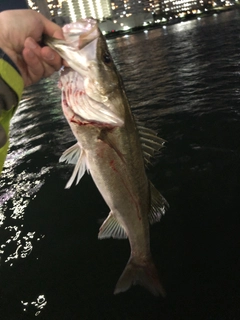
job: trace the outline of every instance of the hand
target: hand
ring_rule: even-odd
[[[47,46],[41,48],[38,43],[41,39],[43,33],[56,38],[64,39],[61,27],[52,22],[36,11],[30,10],[8,10],[0,12],[0,47],[12,60],[16,65],[20,71],[24,81],[24,85],[27,86],[37,82],[42,78],[50,76],[54,71],[59,70],[62,64],[62,59],[57,53]]]

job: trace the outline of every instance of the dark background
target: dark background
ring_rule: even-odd
[[[0,11],[14,9],[26,9],[28,8],[27,3],[25,0],[1,0],[0,3]]]

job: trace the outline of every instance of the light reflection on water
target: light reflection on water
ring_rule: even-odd
[[[22,230],[19,230],[19,227],[15,226],[9,226],[4,229],[9,231],[9,234],[14,233],[6,242],[6,243],[1,245],[1,253],[4,254],[4,250],[2,250],[7,248],[7,247],[12,245],[12,242],[15,242],[14,247],[16,247],[16,249],[13,253],[8,255],[5,260],[4,262],[9,262],[11,267],[13,264],[13,260],[20,258],[26,258],[31,252],[33,248],[32,241],[33,240],[35,236],[35,232],[28,232],[24,237],[22,234]],[[22,225],[20,228],[24,227]]]
[[[1,177],[0,183],[0,265],[11,269],[21,261],[29,258],[37,242],[39,242],[46,236],[37,231],[26,226],[25,215],[27,209],[30,203],[32,203],[43,186],[52,169],[52,167],[44,156],[46,149],[46,144],[52,146],[46,138],[46,132],[50,131],[46,126],[51,125],[51,121],[53,117],[56,119],[61,118],[60,109],[51,111],[52,118],[44,119],[44,113],[41,109],[42,100],[49,99],[50,95],[45,95],[47,86],[55,88],[56,79],[46,80],[39,91],[39,84],[26,90],[11,124],[11,132],[10,147]],[[46,305],[47,301],[44,295],[39,295],[37,298],[29,301],[25,300],[21,301],[23,311],[28,314],[39,315]],[[58,97],[55,93],[54,98],[56,103]],[[35,254],[35,260],[38,260],[38,255]],[[44,98],[39,99],[40,95]],[[40,110],[36,110],[39,106]]]
[[[0,228],[4,222],[5,218],[6,218],[3,213],[2,210],[1,206],[0,209]]]
[[[21,302],[23,309],[23,311],[32,314],[30,313],[34,313],[36,317],[37,316],[38,316],[47,304],[47,301],[44,295],[39,295],[36,300],[36,301],[29,302],[25,301],[22,300]]]
[[[11,183],[10,187],[4,188],[5,186],[3,182],[1,185],[1,196],[0,201],[1,209],[0,222],[5,231],[5,236],[7,239],[1,244],[1,264],[4,262],[8,263],[12,266],[14,260],[21,258],[26,258],[31,252],[33,248],[33,243],[38,240],[40,240],[40,236],[34,231],[26,231],[24,227],[24,217],[25,211],[30,202],[33,201],[37,193],[44,183],[44,176],[51,170],[48,168],[44,168],[38,173],[31,173],[24,171],[19,174],[15,177],[15,181]],[[8,216],[3,215],[6,210],[8,212]]]
[[[43,101],[48,99],[51,103],[51,96],[56,103],[58,97],[56,94],[52,95],[56,87],[56,74],[55,77],[45,80],[40,90],[38,85],[26,89],[17,111],[11,123],[11,133],[10,146],[8,154],[0,180],[0,227],[5,230],[1,238],[0,253],[0,264],[6,263],[10,266],[19,259],[24,259],[30,255],[36,242],[45,236],[39,234],[33,230],[26,230],[24,223],[25,213],[28,206],[35,198],[37,194],[44,184],[46,179],[49,175],[52,168],[46,160],[47,166],[44,166],[44,153],[46,149],[46,131],[50,130],[44,130],[44,112],[38,109]],[[52,111],[56,119],[60,112]],[[48,126],[52,119],[48,117],[47,122]],[[30,165],[35,158],[36,165]],[[40,166],[36,164],[40,159]],[[41,115],[41,120],[39,120],[39,112]],[[48,93],[52,89],[51,95]],[[21,168],[22,164],[25,167]]]

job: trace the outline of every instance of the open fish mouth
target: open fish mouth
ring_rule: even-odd
[[[61,40],[47,37],[44,42],[57,52],[68,63],[69,67],[66,67],[61,73],[59,85],[62,91],[62,107],[68,115],[68,119],[72,119],[71,122],[81,125],[93,124],[97,126],[118,127],[123,125],[123,119],[115,112],[113,107],[106,96],[101,93],[101,85],[99,89],[99,82],[96,78],[96,74],[102,75],[99,70],[98,51],[99,49],[98,42],[101,37],[101,33],[98,27],[96,20],[92,19],[83,19],[77,22],[65,25],[63,29],[65,40]]]
[[[77,22],[65,25],[62,30],[63,30],[64,35],[67,44],[78,49],[80,49],[93,40],[98,37],[99,34],[96,20],[92,19],[88,18],[90,19],[82,19]]]
[[[97,22],[93,19],[81,19],[77,22],[68,24],[63,27],[64,40],[51,37],[44,35],[43,42],[57,52],[58,52],[61,57],[67,61],[70,67],[82,74],[88,70],[88,62],[96,59],[96,46],[95,44],[95,50],[92,49],[94,46],[92,45],[84,51],[83,49],[90,44],[94,42],[96,43],[101,33],[97,26]]]
[[[57,51],[63,51],[62,47],[66,47],[71,48],[76,51],[81,49],[90,42],[97,38],[99,35],[99,31],[97,23],[94,19],[88,18],[90,19],[81,19],[76,22],[64,25],[62,29],[64,37],[64,40],[51,37],[47,35],[43,34],[43,43],[49,46]]]

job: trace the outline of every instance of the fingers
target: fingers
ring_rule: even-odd
[[[22,53],[26,66],[26,70],[25,75],[23,75],[25,86],[29,85],[38,81],[42,78],[48,77],[49,76],[56,71],[60,69],[62,64],[62,60],[58,54],[49,47],[45,47],[41,48],[32,38],[28,37],[25,41],[24,45],[24,49]]]
[[[26,65],[25,68],[25,75],[23,75],[24,81],[26,86],[38,81],[44,76],[44,68],[42,63],[40,59],[41,59],[41,49],[34,39],[33,39],[29,37],[25,40],[24,44],[24,48],[22,54]]]
[[[62,64],[62,60],[60,56],[53,50],[49,47],[45,46],[46,47],[41,48],[41,55],[46,64],[53,68],[56,72],[57,71],[61,68]]]
[[[23,53],[23,57],[26,64],[25,70],[24,74],[22,74],[25,86],[27,86],[37,82],[42,78],[43,78],[50,76],[53,72],[54,74],[55,70],[52,66],[45,62],[37,55],[36,55],[34,51],[28,48],[24,48]]]
[[[24,48],[22,55],[26,64],[25,70],[23,71],[26,71],[22,74],[25,86],[31,85],[31,84],[36,82],[40,80],[44,75],[44,69],[43,65],[40,60],[38,56],[38,55],[35,54],[34,50],[28,48]]]
[[[36,55],[40,56],[41,48],[37,42],[32,38],[31,37],[27,37],[24,42],[24,48],[27,48],[33,50]]]
[[[45,46],[41,48],[35,40],[30,37],[28,37],[25,41],[24,46],[25,48],[29,48],[30,49],[38,56],[40,60],[42,59],[45,63],[56,70],[56,71],[60,69],[62,64],[62,60],[60,56],[53,50],[49,47]]]

